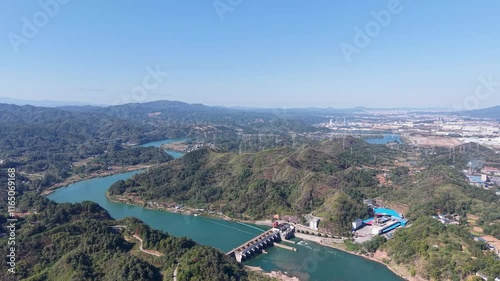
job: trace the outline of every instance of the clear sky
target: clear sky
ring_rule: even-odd
[[[0,12],[0,96],[20,99],[74,101],[104,104],[165,99],[212,105],[278,107],[350,107],[354,106],[387,107],[405,106],[418,107],[451,107],[465,104],[468,108],[500,105],[500,78],[500,0],[467,1],[461,0],[375,0],[353,1],[319,0],[315,1],[281,0],[153,0],[149,1],[55,0],[36,1],[2,1]],[[491,74],[493,82],[485,86],[477,79],[482,76],[486,81]],[[152,80],[147,67],[161,71]]]

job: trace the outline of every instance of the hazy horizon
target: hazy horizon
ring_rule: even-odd
[[[44,0],[40,2],[7,2],[0,11],[0,31],[4,36],[0,43],[0,71],[3,86],[0,96],[17,99],[67,101],[102,105],[159,100],[172,100],[210,105],[279,108],[329,107],[346,108],[361,106],[373,108],[436,108],[469,109],[485,108],[500,104],[500,95],[494,94],[500,85],[498,72],[500,59],[497,13],[500,3],[492,0],[477,2],[464,1],[444,2],[402,0],[342,2],[321,1],[313,4],[299,1],[276,2],[226,1],[201,2],[189,1],[116,2]]]
[[[180,102],[190,104],[200,104],[212,107],[221,107],[234,108],[277,109],[283,108],[292,109],[306,109],[310,108],[317,109],[351,109],[360,107],[370,109],[411,109],[424,110],[428,109],[453,110],[453,108],[439,107],[413,107],[409,106],[387,107],[373,107],[360,105],[351,107],[318,106],[304,107],[297,106],[299,107],[261,106],[230,105],[209,104],[196,102],[187,102],[171,99],[162,99],[160,100],[156,100],[137,102],[130,102],[135,103],[143,104],[141,103],[160,102],[164,101],[171,102]],[[52,107],[67,106],[91,106],[104,107],[118,105],[124,105],[129,103],[115,104],[110,103],[108,104],[100,104],[89,102],[80,102],[68,100],[67,101],[42,99],[43,100],[29,100],[5,97],[0,97],[0,103],[19,105],[27,105]],[[479,108],[480,109],[484,109],[489,107]]]

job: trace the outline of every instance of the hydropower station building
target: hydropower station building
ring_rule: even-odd
[[[359,219],[353,222],[353,232],[366,226],[371,226],[371,235],[381,235],[386,233],[399,227],[405,227],[408,221],[404,217],[403,215],[399,213],[394,210],[386,208],[374,208],[374,217],[363,221]]]

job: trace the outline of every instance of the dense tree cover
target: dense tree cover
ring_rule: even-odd
[[[228,257],[223,254],[223,253],[215,251],[209,247],[198,245],[179,259],[178,280],[195,281],[216,280],[224,281],[247,280],[247,277],[243,269],[235,263],[229,262]]]
[[[379,172],[378,167],[385,167],[406,152],[399,153],[382,146],[371,146],[349,139],[346,144],[341,141],[322,142],[295,149],[289,147],[242,154],[224,153],[207,149],[188,154],[184,158],[172,162],[164,167],[116,184],[110,189],[114,196],[136,191],[146,199],[161,198],[194,206],[220,209],[233,217],[258,218],[267,217],[275,213],[301,213],[312,212],[324,218],[321,225],[335,234],[349,235],[352,220],[369,217],[369,210],[362,203],[363,199],[379,196],[386,202],[400,203],[408,206],[409,210],[406,214],[414,225],[396,232],[403,234],[388,242],[382,237],[361,245],[349,244],[354,250],[362,252],[374,252],[381,248],[388,251],[391,259],[398,263],[420,266],[410,266],[410,272],[434,280],[461,280],[477,271],[485,272],[492,276],[498,273],[497,260],[484,246],[473,241],[466,226],[445,226],[429,216],[439,213],[456,213],[464,218],[468,213],[478,214],[485,231],[494,235],[499,217],[498,199],[493,192],[470,186],[460,170],[439,159],[445,159],[440,153],[424,156],[418,167],[425,168],[419,173],[410,172],[409,167],[393,167],[387,175],[394,183],[390,186],[379,186],[375,176]]]
[[[164,136],[156,132],[152,126],[108,116],[101,114],[85,114],[78,112],[73,112],[55,108],[45,108],[29,106],[20,106],[0,104],[0,121],[2,132],[0,139],[1,157],[21,157],[30,151],[31,160],[43,159],[53,154],[67,155],[69,157],[80,158],[93,155],[106,149],[107,145],[112,142],[124,142],[139,143]]]
[[[326,141],[296,149],[290,148],[279,148],[253,153],[236,154],[204,149],[192,152],[164,166],[136,176],[129,180],[117,182],[109,190],[109,196],[117,196],[127,193],[138,193],[146,202],[153,199],[186,204],[193,207],[210,208],[222,211],[232,216],[255,219],[268,217],[277,213],[298,213],[316,212],[328,218],[328,229],[337,234],[345,234],[349,232],[352,220],[368,215],[367,208],[362,205],[363,196],[354,192],[354,187],[364,186],[369,187],[379,184],[374,178],[375,171],[358,168],[362,165],[380,163],[392,154],[386,147],[375,147],[365,144],[362,140],[349,139],[345,140]],[[369,152],[381,151],[376,157],[365,156]],[[335,198],[333,203],[326,198]],[[339,192],[344,189],[350,192]]]
[[[139,143],[171,137],[190,137],[210,141],[217,149],[202,149],[161,167],[114,185],[108,194],[115,196],[136,192],[144,199],[164,200],[220,211],[234,217],[263,218],[278,213],[294,214],[313,213],[324,218],[322,226],[334,234],[348,235],[353,219],[368,217],[368,210],[362,203],[362,199],[378,197],[389,203],[398,203],[409,208],[406,213],[413,225],[397,232],[394,239],[386,243],[382,237],[361,245],[348,244],[363,252],[373,252],[380,248],[387,250],[395,262],[409,264],[411,272],[427,278],[459,280],[479,270],[493,277],[498,273],[498,261],[479,243],[474,242],[468,234],[466,225],[445,227],[428,217],[437,213],[455,213],[460,215],[475,214],[480,218],[477,223],[488,234],[499,237],[498,222],[500,218],[498,199],[493,192],[470,186],[459,170],[471,167],[478,169],[484,164],[500,167],[500,158],[490,150],[474,144],[463,145],[452,150],[435,148],[410,148],[402,146],[401,150],[392,150],[383,145],[372,145],[353,139],[318,142],[311,139],[319,129],[309,125],[322,121],[325,115],[299,110],[286,111],[231,109],[164,101],[142,104],[130,104],[105,108],[89,107],[42,108],[0,105],[0,159],[6,160],[0,168],[18,167],[19,209],[32,213],[22,223],[20,239],[24,245],[20,270],[23,277],[32,276],[30,280],[115,280],[115,275],[121,280],[169,280],[175,266],[179,262],[179,280],[246,280],[250,277],[237,265],[225,259],[223,254],[209,248],[200,246],[186,238],[176,238],[162,232],[153,230],[133,218],[115,222],[95,204],[55,204],[28,193],[52,185],[73,174],[96,171],[112,165],[130,165],[171,160],[154,148],[139,148],[125,149],[124,143]],[[134,234],[144,237],[144,247],[167,254],[161,259],[138,253],[133,239],[124,239]],[[426,169],[416,174],[405,167],[393,167],[393,162],[409,155],[418,158],[417,167]],[[392,185],[379,186],[374,176],[389,166]],[[126,224],[129,230],[121,233],[109,229],[110,224]],[[93,157],[86,166],[72,167],[72,163]],[[0,193],[0,207],[6,202]],[[6,222],[4,213],[0,218],[0,224]]]
[[[345,193],[340,192],[338,195],[328,198],[325,204],[320,207],[318,214],[325,216],[327,221],[323,221],[324,227],[328,229],[336,229],[335,234],[346,236],[350,235],[352,226],[352,222],[359,218],[368,218],[369,213],[369,209],[359,201],[355,201]]]
[[[119,165],[123,166],[143,164],[154,163],[164,163],[169,161],[173,159],[173,157],[165,152],[163,149],[154,147],[135,147],[127,149],[124,149],[119,146],[111,148],[103,154],[93,159],[92,163],[105,166],[108,165]]]
[[[463,227],[451,225],[444,225],[437,221],[429,217],[420,217],[408,228],[401,229],[396,232],[393,239],[389,240],[383,247],[387,250],[393,260],[399,264],[409,265],[410,271],[427,279],[438,280],[463,280],[468,276],[480,271],[490,276],[491,280],[500,275],[500,264],[492,252],[483,253],[484,244],[472,240],[467,230]]]
[[[420,173],[410,174],[401,171],[398,176],[398,186],[386,192],[382,196],[385,202],[399,203],[408,206],[407,216],[412,223],[410,227],[396,231],[394,239],[388,241],[383,248],[388,251],[390,258],[397,263],[408,265],[411,273],[432,280],[463,280],[479,271],[493,277],[499,276],[500,264],[494,254],[481,243],[474,242],[469,232],[472,227],[468,226],[467,215],[472,214],[478,217],[477,225],[482,226],[486,234],[498,235],[498,221],[500,213],[498,198],[492,191],[476,187],[469,184],[459,167],[466,167],[468,163],[463,164],[456,162],[454,166],[446,162],[451,161],[448,151],[439,151],[434,154],[424,155],[425,167]],[[444,225],[431,217],[433,214],[460,214],[460,225]],[[470,156],[456,157],[455,160],[467,161]],[[473,153],[488,151],[481,147]],[[493,157],[489,156],[490,161],[498,161]]]
[[[364,187],[371,187],[377,185],[378,183],[377,179],[375,178],[377,171],[375,170],[369,170],[365,169],[361,170],[354,170],[350,169],[344,176],[343,178],[344,182],[344,186],[349,187],[353,187],[357,188]]]
[[[33,175],[32,179],[42,188],[61,181],[74,173],[71,164],[78,161],[104,154],[108,148],[120,146],[124,143],[141,143],[157,139],[164,139],[170,136],[169,130],[150,124],[145,124],[132,120],[124,120],[114,116],[110,116],[97,112],[93,113],[67,110],[56,108],[48,108],[28,106],[20,106],[0,104],[0,159],[4,161],[0,168],[11,167],[16,167],[18,171]],[[128,159],[134,156],[132,152]]]
[[[361,244],[355,243],[354,243],[350,240],[345,240],[344,243],[345,246],[348,251],[359,253],[361,254],[374,253],[384,245],[387,241],[385,237],[383,236],[377,236],[372,239],[368,241]]]
[[[487,225],[500,219],[500,208],[497,197],[493,191],[475,187],[469,184],[462,173],[451,166],[438,165],[429,167],[420,173],[408,178],[405,184],[400,188],[392,190],[383,196],[385,200],[403,203],[409,206],[408,218],[413,219],[423,216],[429,216],[438,213],[455,213],[464,217],[469,213],[477,214],[481,219],[482,224]]]
[[[491,235],[497,238],[498,239],[500,239],[500,224],[497,223],[495,224],[488,225],[484,227],[484,233],[490,235]]]
[[[33,175],[32,180],[36,180],[39,187],[44,188],[64,180],[72,175],[93,172],[105,168],[105,162],[114,162],[118,159],[124,159],[121,165],[131,162],[138,163],[133,158],[136,151],[123,154],[105,154],[125,144],[139,144],[154,140],[178,137],[189,137],[208,141],[224,150],[234,151],[243,146],[250,152],[281,145],[292,145],[291,132],[312,132],[320,130],[303,121],[295,115],[286,115],[271,111],[248,110],[213,107],[177,102],[159,101],[142,104],[131,104],[107,107],[95,107],[91,106],[79,107],[70,106],[57,108],[49,108],[0,104],[0,160],[6,160],[0,168],[16,166],[19,170]],[[103,162],[84,167],[73,168],[71,164],[87,158],[103,156]],[[236,138],[240,133],[253,134],[258,140]],[[261,134],[273,134],[271,138],[260,138]],[[281,142],[276,144],[274,135],[280,136]],[[151,116],[152,112],[160,115]],[[149,156],[142,156],[151,160]]]
[[[309,132],[318,130],[309,124],[317,122],[304,122],[304,117],[310,114],[298,113],[286,114],[272,110],[250,109],[242,109],[206,106],[201,104],[188,104],[183,102],[173,101],[156,101],[152,102],[129,104],[114,106],[105,108],[99,107],[67,107],[63,109],[96,114],[103,114],[112,117],[116,117],[128,120],[136,120],[150,123],[175,124],[178,126],[193,125],[202,126],[206,125],[213,126],[227,126],[231,128],[240,128],[249,133],[283,132],[295,131],[296,132]],[[148,114],[153,112],[158,113],[155,117],[151,118]]]
[[[141,280],[171,280],[171,275],[164,275],[172,272],[179,262],[179,281],[196,280],[250,280],[243,267],[217,250],[209,247],[196,245],[193,241],[186,238],[177,238],[160,231],[153,230],[137,219],[129,218],[115,222],[107,212],[95,203],[85,202],[78,204],[56,204],[32,193],[23,196],[23,203],[37,208],[38,212],[28,216],[20,222],[16,241],[18,249],[17,275],[2,274],[0,280]],[[135,239],[130,237],[135,234],[144,239],[144,248],[156,250],[165,255],[162,257],[155,257],[139,252]],[[0,247],[7,248],[7,239],[0,239]],[[126,229],[117,230],[109,226],[125,225]],[[2,263],[0,270],[7,272],[6,264]],[[252,274],[252,280],[259,280],[258,275]]]
[[[409,170],[409,168],[407,167],[397,167],[391,171],[391,176],[390,178],[395,184],[400,185],[404,184],[406,179],[408,178]]]
[[[141,122],[153,126],[161,131],[168,130],[170,137],[184,137],[188,136],[194,139],[207,141],[221,149],[228,151],[239,150],[241,146],[247,152],[254,152],[273,147],[293,144],[292,135],[294,136],[294,140],[301,142],[307,138],[301,137],[295,138],[300,133],[324,132],[329,130],[312,126],[320,120],[316,117],[311,118],[311,112],[295,112],[291,113],[273,110],[212,107],[199,104],[190,104],[173,101],[157,101],[146,103],[121,105],[104,108],[98,107],[65,107],[64,109],[82,113],[103,114],[109,117],[129,120],[133,122]],[[153,117],[149,115],[155,113]],[[279,142],[275,143],[277,138]]]
[[[420,148],[418,150],[421,155],[421,161],[423,166],[432,166],[443,165],[454,166],[460,169],[467,169],[471,168],[474,170],[479,170],[487,163],[491,166],[500,167],[500,159],[496,153],[491,149],[475,143],[466,143],[468,144],[463,144],[452,149],[446,148]]]
[[[27,177],[21,174],[16,173],[16,195],[19,196],[30,190],[35,190],[37,185],[34,183],[29,181]],[[4,188],[0,194],[0,212],[7,212],[8,195],[7,190],[7,183],[6,179],[8,178],[7,170],[1,167],[0,168],[0,178],[5,181],[4,183]]]

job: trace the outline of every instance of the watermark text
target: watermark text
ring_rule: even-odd
[[[16,227],[17,219],[15,218],[16,206],[16,172],[15,168],[8,168],[7,171],[7,195],[8,217],[7,222],[8,238],[7,247],[8,247],[6,259],[7,260],[8,270],[9,273],[15,274],[16,270]]]

